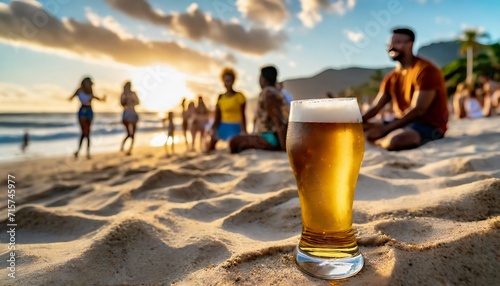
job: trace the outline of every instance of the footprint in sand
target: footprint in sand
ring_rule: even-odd
[[[187,161],[185,164],[181,165],[181,169],[194,170],[201,170],[199,171],[208,170],[217,170],[232,165],[234,160],[228,156],[220,155],[210,155],[212,156],[207,156]]]
[[[73,241],[98,229],[108,222],[103,220],[94,219],[84,216],[74,214],[65,214],[40,207],[32,205],[25,205],[16,210],[16,216],[17,226],[19,229],[19,234],[16,241],[22,244],[37,243],[49,243]]]
[[[76,258],[66,261],[49,273],[43,274],[37,278],[43,280],[50,277],[51,281],[57,281],[63,285],[70,285],[75,281],[84,281],[88,284],[97,285],[102,283],[102,277],[109,277],[110,284],[159,284],[169,285],[176,281],[194,270],[205,268],[212,264],[217,264],[221,263],[230,257],[230,253],[225,245],[218,241],[201,237],[192,242],[181,238],[182,243],[171,246],[162,240],[163,235],[160,230],[151,225],[146,221],[134,219],[129,219],[103,229],[93,240],[92,245]],[[74,271],[75,266],[79,271]],[[98,263],[95,258],[99,257]]]
[[[116,186],[125,184],[139,177],[138,175],[147,173],[155,169],[155,168],[148,166],[141,166],[141,167],[129,169],[124,173],[123,177],[119,178],[118,178],[108,185],[112,186]]]
[[[101,216],[105,217],[112,216],[121,212],[123,209],[126,201],[130,200],[124,197],[127,195],[121,194],[116,195],[117,192],[111,192],[105,196],[100,197],[93,197],[93,202],[86,205],[87,210],[80,211],[85,214]],[[110,195],[114,195],[113,197],[109,197]]]
[[[355,200],[360,200],[373,201],[382,199],[386,199],[397,198],[403,196],[410,195],[418,193],[417,192],[414,187],[410,186],[402,187],[404,186],[397,186],[385,180],[370,176],[371,175],[360,174],[357,181],[355,195]]]
[[[425,239],[431,241],[426,245],[398,244],[394,248],[394,266],[387,285],[406,285],[408,280],[413,285],[427,285],[431,281],[441,285],[497,285],[500,277],[496,261],[498,261],[498,242],[500,238],[500,231],[484,228],[479,232],[476,225],[472,230],[460,233],[464,230],[450,228],[448,232],[433,233],[441,230],[434,224],[432,229]],[[402,230],[398,235],[397,225],[389,228],[393,234],[404,240],[413,241],[409,234],[422,235],[422,226],[421,221],[414,221],[404,225],[398,225],[411,233],[405,235]],[[439,238],[439,234],[447,237],[439,242],[431,242],[434,236]],[[412,232],[411,227],[417,227],[418,233]],[[443,226],[441,231],[449,229]]]
[[[298,196],[296,189],[289,188],[263,201],[258,202],[242,209],[237,213],[230,216],[223,221],[223,229],[233,232],[240,233],[253,239],[265,241],[268,240],[282,240],[300,234],[301,228],[301,214]]]
[[[212,198],[221,195],[217,190],[215,185],[206,182],[205,180],[198,178],[183,186],[174,187],[168,190],[166,199],[172,202],[180,202],[178,203],[197,201]]]
[[[389,217],[398,218],[411,216],[416,217],[426,217],[447,219],[459,222],[478,221],[484,220],[494,216],[500,215],[500,179],[488,179],[486,180],[472,183],[438,191],[440,192],[429,193],[429,197],[425,205],[420,205],[417,207],[409,206],[408,198],[397,199],[390,203],[394,205],[393,210],[387,211],[383,211],[373,215],[363,214],[356,216],[357,222],[361,223]]]
[[[363,174],[384,178],[391,179],[425,179],[429,178],[429,176],[410,170],[409,169],[408,165],[392,164],[379,164],[372,166],[363,168],[362,171]]]
[[[401,220],[390,220],[378,223],[375,227],[375,230],[388,235],[393,239],[394,239],[398,242],[409,244],[420,244],[437,241],[443,238],[443,234],[449,233],[456,227],[452,224],[446,223],[441,223],[442,219],[428,218],[417,218]]]
[[[93,191],[94,188],[87,186],[75,191],[70,193],[66,195],[60,195],[55,197],[55,199],[48,201],[45,206],[48,207],[58,207],[68,205],[72,200],[77,199],[80,197]]]
[[[124,177],[126,177],[139,174],[143,174],[148,172],[152,170],[154,170],[154,168],[149,166],[141,166],[141,167],[130,169],[125,172],[123,176]]]
[[[444,160],[434,163],[429,164],[424,167],[417,169],[420,173],[429,175],[433,177],[440,177],[438,176],[448,177],[457,175],[469,172],[480,171],[487,171],[496,170],[500,169],[500,155],[483,158],[473,157],[459,158],[455,158]]]
[[[184,184],[192,180],[196,177],[196,173],[185,171],[181,172],[168,169],[160,170],[149,176],[142,184],[139,188],[133,191],[134,194],[140,192],[153,190],[155,189],[168,187],[176,185]]]
[[[500,215],[500,180],[496,179],[491,179],[487,180],[460,186],[455,188],[466,188],[474,190],[468,192],[462,196],[438,203],[438,204],[411,213],[417,216],[429,216],[437,218],[445,218],[460,221],[473,221],[486,219],[492,216],[496,216]]]
[[[62,196],[69,194],[78,189],[81,185],[71,185],[59,184],[55,184],[42,189],[44,190],[34,193],[30,192],[31,194],[24,196],[23,192],[16,193],[16,203],[19,205],[29,203],[37,203],[42,201],[46,201]]]
[[[234,198],[228,198],[224,199],[204,202],[201,202],[192,207],[188,208],[176,208],[172,209],[173,212],[184,217],[193,219],[198,221],[209,222],[216,220],[230,214],[235,211],[248,204],[250,202]]]
[[[290,170],[280,170],[282,171],[264,172],[250,172],[239,182],[238,182],[234,188],[235,190],[239,190],[250,193],[259,194],[278,191],[284,188],[290,187],[294,187],[296,183],[292,173]]]
[[[158,200],[180,203],[190,202],[208,199],[220,196],[227,192],[222,189],[218,185],[209,183],[203,179],[197,178],[182,185],[178,185],[171,187],[144,192],[133,192],[133,196],[135,199]]]
[[[216,197],[228,192],[231,190],[230,186],[225,184],[233,180],[237,177],[228,173],[207,172],[203,173],[196,171],[184,171],[180,172],[171,170],[160,170],[148,178],[138,189],[132,190],[131,195],[137,199],[155,199],[168,200],[174,202],[188,202],[206,199]]]

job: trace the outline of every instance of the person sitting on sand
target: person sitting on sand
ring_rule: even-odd
[[[457,119],[465,118],[466,116],[464,105],[465,98],[467,97],[466,85],[463,81],[457,85],[455,92],[453,96],[453,111]]]
[[[455,116],[459,119],[464,118],[481,118],[488,112],[485,110],[483,110],[483,107],[480,102],[474,89],[464,83],[460,83],[457,87],[456,91],[453,97],[454,105]]]
[[[122,106],[124,110],[122,116],[122,122],[126,129],[127,135],[122,142],[121,146],[120,151],[124,151],[124,146],[128,138],[132,139],[131,140],[130,147],[126,154],[131,155],[132,150],[135,136],[136,128],[139,117],[135,110],[135,106],[139,104],[139,99],[136,93],[131,90],[131,82],[126,82],[124,86],[120,101]]]
[[[78,114],[79,123],[81,128],[81,134],[77,151],[74,153],[74,157],[77,158],[83,142],[84,138],[87,138],[87,158],[90,159],[90,130],[91,124],[93,117],[93,113],[91,105],[92,100],[96,99],[100,101],[105,101],[106,97],[100,98],[96,97],[93,93],[92,85],[93,85],[92,81],[89,77],[85,77],[82,81],[80,86],[75,92],[69,99],[70,102],[74,97],[78,97],[81,104]]]
[[[476,93],[474,89],[470,89],[467,96],[465,99],[464,106],[465,112],[468,118],[482,118],[484,115],[484,111],[477,97]]]
[[[500,83],[491,80],[489,76],[485,75],[480,75],[477,80],[483,85],[484,100],[485,116],[491,116],[496,114],[496,110],[499,106],[500,100]]]
[[[258,104],[255,125],[256,134],[248,135],[237,135],[230,140],[229,145],[231,153],[237,153],[247,149],[276,150],[284,151],[286,147],[286,135],[290,106],[285,97],[276,86],[277,77],[278,73],[276,68],[272,66],[268,66],[261,69],[261,73],[259,82],[262,90],[258,98]]]
[[[236,79],[236,74],[234,70],[230,68],[225,68],[221,74],[221,79],[227,92],[219,95],[215,110],[215,119],[210,131],[211,135],[208,151],[216,150],[215,149],[218,140],[228,140],[232,137],[241,134],[247,134],[246,125],[246,118],[245,114],[246,104],[246,99],[243,93],[234,90],[233,86]]]
[[[413,47],[415,36],[413,30],[402,28],[393,30],[391,42],[388,46],[389,57],[398,62],[397,67],[384,78],[380,86],[380,90],[370,109],[362,116],[367,140],[387,150],[401,150],[415,148],[429,141],[443,138],[447,128],[448,117],[447,98],[443,74],[440,69],[428,60],[413,55]],[[390,122],[380,123],[367,122],[379,113],[385,105],[391,101],[396,119]]]

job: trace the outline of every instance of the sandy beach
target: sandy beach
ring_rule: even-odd
[[[6,194],[7,174],[16,176],[16,279],[6,278],[9,272],[5,266],[0,271],[1,285],[314,285],[493,285],[499,281],[498,263],[500,252],[500,117],[487,119],[451,121],[446,138],[410,151],[390,152],[367,145],[357,187],[354,205],[354,225],[361,250],[365,257],[365,266],[359,274],[351,278],[332,282],[316,279],[302,273],[294,265],[293,252],[300,236],[301,224],[300,208],[295,182],[285,153],[248,151],[232,156],[222,149],[207,156],[194,153],[165,158],[163,148],[139,148],[130,158],[118,153],[95,155],[92,160],[65,158],[42,159],[1,164],[3,189]],[[4,194],[0,206],[2,222],[0,259],[4,266],[9,257],[7,246],[7,200]]]

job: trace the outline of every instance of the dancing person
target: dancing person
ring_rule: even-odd
[[[431,62],[413,54],[413,47],[415,39],[415,33],[409,29],[393,29],[391,41],[387,48],[391,59],[398,62],[397,67],[385,77],[380,86],[380,91],[371,107],[363,116],[363,121],[367,140],[387,150],[401,150],[415,148],[429,141],[443,138],[447,128],[448,116],[447,97],[443,75],[440,69]],[[387,103],[392,102],[396,119],[390,122],[380,123],[367,122],[379,113]]]
[[[92,100],[95,99],[101,101],[105,101],[106,97],[100,98],[94,95],[92,87],[93,83],[90,77],[85,77],[82,81],[80,86],[75,92],[69,99],[70,102],[74,97],[78,97],[81,104],[81,106],[78,112],[78,118],[81,129],[81,134],[77,151],[74,153],[74,157],[78,159],[79,152],[81,148],[83,140],[86,138],[87,144],[87,158],[90,159],[90,133],[91,125],[93,117],[93,111],[91,105]]]
[[[205,104],[202,96],[198,96],[198,104],[194,110],[193,119],[190,128],[191,128],[192,142],[191,150],[195,152],[195,143],[197,134],[200,134],[199,142],[200,150],[203,148],[202,143],[203,138],[206,126],[208,122],[208,109]]]
[[[25,132],[23,136],[23,141],[21,145],[21,149],[23,153],[25,153],[30,141],[28,130],[25,130]]]
[[[171,153],[172,155],[176,152],[174,151],[175,147],[175,138],[174,134],[175,130],[175,126],[173,120],[173,112],[168,112],[168,117],[162,122],[168,121],[167,130],[167,137],[164,146],[166,151],[167,157],[170,157],[168,146],[172,147],[171,148]]]
[[[275,151],[284,151],[286,148],[286,136],[290,106],[285,97],[276,86],[278,72],[276,68],[272,66],[268,66],[261,69],[259,82],[262,89],[258,99],[258,105],[256,114],[255,129],[256,133],[249,135],[239,135],[235,136],[229,141],[230,153],[238,153],[244,150],[251,149],[257,149]]]
[[[131,140],[130,147],[126,154],[131,155],[132,150],[134,142],[136,127],[139,117],[135,110],[135,106],[139,104],[139,99],[136,93],[131,90],[131,82],[126,82],[124,86],[122,95],[121,96],[121,104],[124,109],[122,117],[122,122],[125,127],[127,134],[123,141],[121,145],[121,151],[125,150],[124,149],[124,145],[129,137]]]
[[[181,103],[182,111],[182,129],[186,147],[186,151],[189,147],[189,145],[187,137],[187,133],[190,115],[189,110],[190,109],[186,109],[186,98],[183,98]]]
[[[225,68],[221,74],[221,79],[226,90],[225,93],[219,95],[215,110],[215,119],[210,131],[211,135],[208,151],[215,150],[218,140],[228,141],[232,137],[241,134],[247,134],[245,113],[246,105],[246,99],[243,93],[234,90],[233,86],[236,79],[236,74],[234,70],[230,68]]]

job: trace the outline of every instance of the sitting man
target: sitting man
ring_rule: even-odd
[[[415,148],[429,141],[443,138],[446,131],[449,114],[447,106],[447,97],[443,75],[438,67],[429,61],[413,55],[413,46],[415,38],[414,32],[408,29],[394,29],[391,42],[388,46],[389,57],[398,62],[398,66],[384,78],[381,84],[379,93],[370,108],[363,116],[363,121],[367,140],[387,150],[401,150]],[[396,119],[390,122],[378,123],[368,123],[368,121],[379,113],[387,103],[392,102]]]
[[[262,90],[259,96],[254,130],[256,130],[256,134],[248,135],[238,135],[231,138],[229,145],[231,153],[237,153],[247,149],[256,149],[282,151],[286,150],[286,136],[288,119],[290,107],[285,97],[276,85],[277,77],[277,72],[276,68],[272,66],[261,68],[261,73],[259,82]]]
[[[494,81],[490,79],[489,75],[480,75],[477,80],[482,84],[483,88],[484,96],[484,110],[485,116],[489,116],[496,115],[496,109],[498,108],[500,101],[500,83]]]

